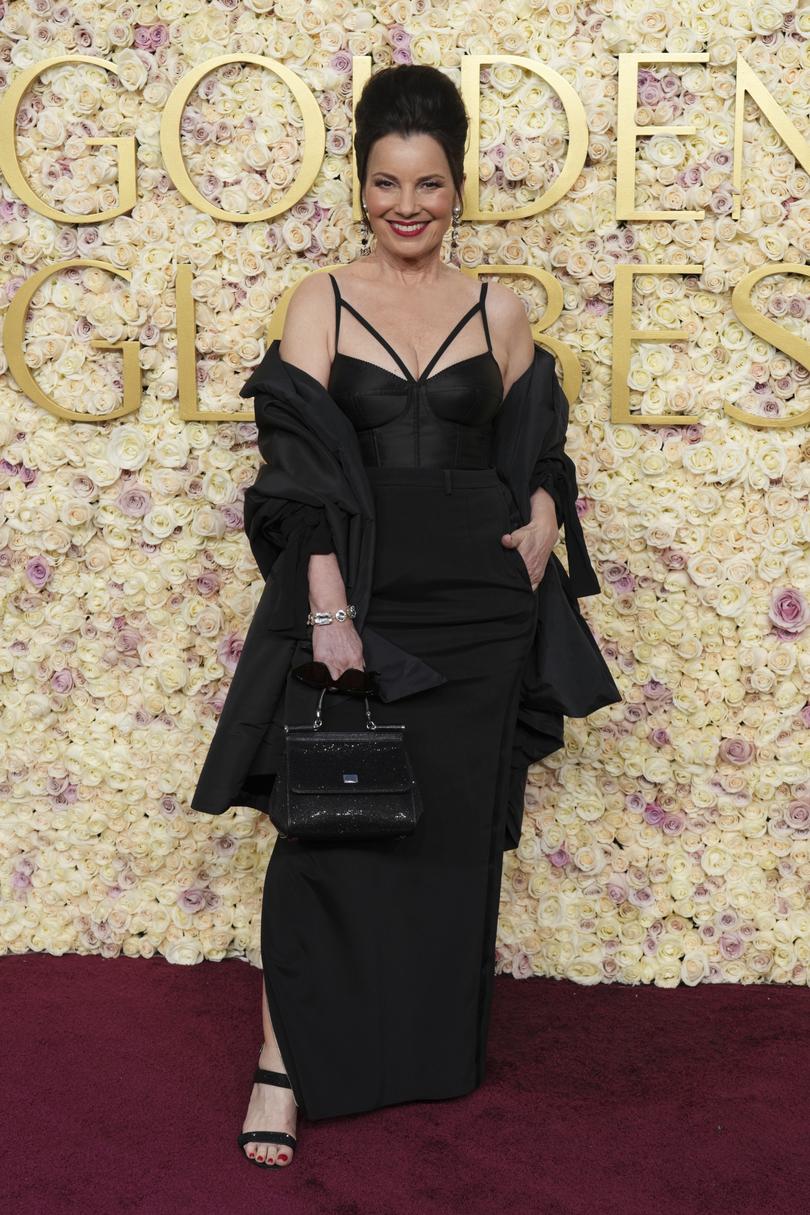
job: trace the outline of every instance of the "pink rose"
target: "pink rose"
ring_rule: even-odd
[[[686,825],[684,815],[668,812],[663,819],[661,825],[664,834],[672,836],[682,833]]]
[[[180,892],[177,897],[177,902],[180,907],[191,913],[195,913],[201,910],[207,905],[205,892],[199,889],[189,888]]]
[[[810,826],[810,801],[806,800],[797,799],[790,802],[786,808],[784,817],[787,825],[793,828],[807,830]]]
[[[73,675],[69,668],[63,668],[58,671],[54,672],[51,678],[51,687],[60,694],[65,694],[73,689],[74,685],[74,680]]]
[[[719,951],[723,957],[729,960],[738,958],[743,952],[743,943],[737,934],[724,934],[719,937],[718,944]]]
[[[514,978],[521,979],[525,979],[531,977],[532,973],[531,959],[527,953],[522,950],[518,950],[512,960],[510,969]]]
[[[736,737],[722,740],[719,749],[719,756],[721,760],[741,766],[750,763],[755,754],[754,745],[747,739]]]
[[[606,891],[609,898],[618,905],[625,901],[627,897],[628,885],[624,875],[613,875],[607,880]]]
[[[220,584],[220,579],[216,572],[208,570],[202,573],[194,580],[194,584],[197,591],[202,597],[208,597],[214,595],[218,592]]]
[[[548,859],[551,864],[556,867],[563,868],[569,863],[571,859],[570,855],[563,846],[554,852],[548,855]]]
[[[781,587],[774,592],[769,610],[769,617],[777,627],[777,632],[781,639],[786,640],[804,631],[810,621],[810,610],[806,599],[802,593],[792,587]]]
[[[37,556],[30,559],[27,563],[25,568],[26,574],[30,582],[38,589],[42,588],[49,582],[51,575],[51,568],[47,559],[41,556]]]
[[[222,638],[217,648],[217,655],[224,668],[232,674],[235,670],[244,646],[244,640],[241,636],[231,633]]]
[[[650,700],[662,702],[668,701],[671,697],[671,691],[668,686],[655,679],[649,679],[642,685],[642,689],[646,698]]]
[[[143,487],[136,484],[126,486],[118,496],[117,504],[122,513],[127,516],[133,518],[145,516],[151,509],[152,504],[149,492]]]

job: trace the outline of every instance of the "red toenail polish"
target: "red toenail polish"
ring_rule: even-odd
[[[278,1158],[279,1160],[286,1161],[287,1159],[287,1155],[285,1154],[281,1154]]]

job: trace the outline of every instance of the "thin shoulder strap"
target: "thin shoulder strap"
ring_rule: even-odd
[[[434,365],[457,335],[470,319],[481,307],[483,288],[484,284],[482,284],[482,293],[479,294],[479,298],[476,302],[457,323],[442,343],[423,371],[421,378],[427,376]]]
[[[482,321],[486,338],[488,351],[492,353],[492,347],[488,322],[486,314],[485,300],[488,283],[488,279],[483,279],[481,287],[481,292],[479,300]]]
[[[330,271],[329,276],[332,283],[335,296],[336,324],[335,335],[335,352],[337,353],[339,338],[339,334],[341,315],[341,306],[342,298],[334,275]]]
[[[389,353],[402,370],[408,380],[414,380],[413,376],[398,354],[386,339],[370,324],[365,317],[354,308],[349,301],[340,296],[342,305],[378,340]]]

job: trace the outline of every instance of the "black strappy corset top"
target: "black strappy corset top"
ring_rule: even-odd
[[[393,348],[353,306],[342,298],[335,277],[330,273],[336,300],[336,352],[328,383],[329,393],[350,419],[358,435],[364,465],[457,468],[489,468],[495,419],[503,403],[503,384],[499,366],[493,354],[484,304],[487,282],[483,280],[478,301],[455,326],[418,378],[414,377]],[[384,346],[404,373],[404,377],[368,361],[337,352],[342,306],[348,309]],[[480,310],[488,350],[448,366],[431,376],[431,369],[463,326]]]

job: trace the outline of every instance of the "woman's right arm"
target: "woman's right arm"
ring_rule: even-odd
[[[280,358],[312,375],[325,389],[328,383],[333,357],[335,324],[334,297],[331,286],[326,280],[326,273],[314,273],[301,281],[292,293],[288,305],[279,350]],[[312,625],[313,659],[326,664],[335,680],[347,668],[364,669],[362,642],[352,620],[348,618],[325,625]],[[327,550],[329,541],[322,541],[322,551],[313,551],[309,557],[308,570],[310,611],[333,611],[347,605],[346,590],[335,553]]]

